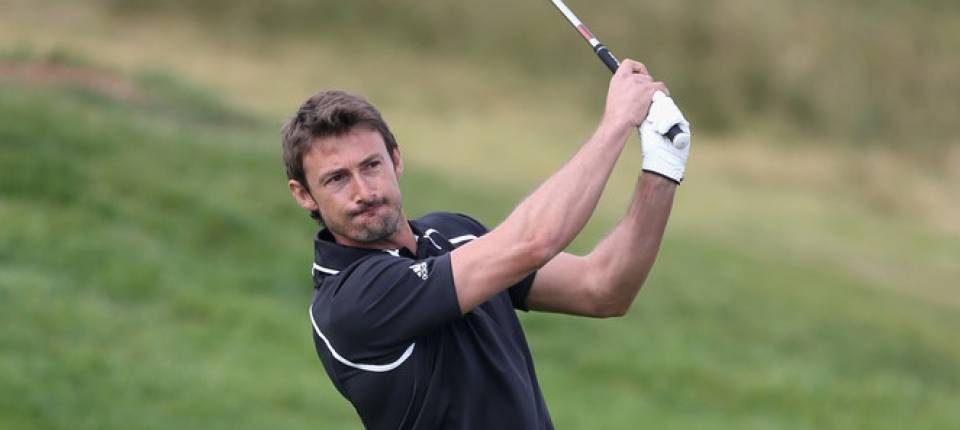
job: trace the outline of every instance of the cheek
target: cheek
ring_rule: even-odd
[[[342,212],[341,207],[343,206],[340,202],[336,193],[323,192],[321,193],[314,193],[314,197],[320,212],[326,216],[337,216],[338,213]]]
[[[398,202],[400,201],[401,194],[401,190],[399,184],[395,179],[391,178],[392,179],[385,184],[384,192],[386,193],[385,197],[392,199]]]

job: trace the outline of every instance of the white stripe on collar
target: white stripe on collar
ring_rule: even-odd
[[[332,275],[336,275],[339,274],[339,271],[321,266],[316,263],[313,263],[311,271],[311,275],[312,275],[316,272],[320,272]]]
[[[441,248],[433,239],[430,235],[434,233],[440,233],[436,230],[431,228],[432,229],[427,229],[424,233],[424,237],[426,237],[436,249],[441,250],[442,250],[442,246]]]

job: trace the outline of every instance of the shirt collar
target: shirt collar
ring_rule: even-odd
[[[313,271],[332,275],[338,273],[358,260],[371,255],[384,254],[398,256],[415,257],[405,249],[398,250],[390,249],[378,249],[354,247],[338,244],[329,229],[325,228],[317,233],[314,240],[315,254]],[[418,241],[418,249],[421,245],[419,242],[426,227],[417,220],[407,221]]]

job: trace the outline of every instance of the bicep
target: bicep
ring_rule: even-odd
[[[527,307],[532,310],[561,313],[585,316],[597,316],[595,293],[596,278],[590,269],[587,258],[563,252],[553,258],[539,270],[527,297]]]
[[[450,253],[451,268],[456,292],[462,314],[467,313],[496,294],[519,282],[538,268],[538,264],[542,259],[530,245],[514,239],[516,235],[498,228],[485,235],[458,248]]]

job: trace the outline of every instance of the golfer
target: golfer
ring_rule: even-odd
[[[679,149],[655,131],[661,122],[687,123],[668,97],[665,85],[654,80],[641,63],[626,59],[610,81],[605,108],[596,131],[565,164],[520,203],[501,224],[491,231],[467,215],[437,212],[410,221],[403,212],[399,181],[405,167],[395,138],[377,110],[364,99],[339,91],[324,91],[308,99],[282,129],[282,149],[289,188],[296,202],[321,224],[314,241],[313,294],[309,315],[316,351],[332,383],[353,405],[365,426],[372,429],[550,429],[552,423],[537,380],[533,361],[515,309],[553,312],[592,317],[620,316],[626,313],[654,263],[678,183],[682,180],[689,146]],[[562,252],[587,223],[625,143],[639,125],[645,160],[627,215],[588,255],[578,256]]]

